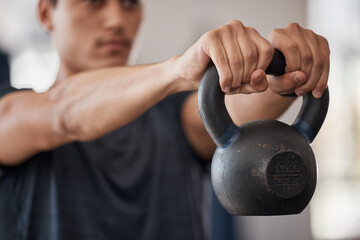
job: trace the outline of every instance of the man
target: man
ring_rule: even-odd
[[[269,41],[263,38],[252,28],[243,26],[241,22],[235,21],[206,33],[184,54],[159,63],[132,67],[125,66],[133,42],[141,21],[142,9],[141,2],[136,0],[39,0],[38,14],[44,28],[48,31],[60,57],[60,69],[54,86],[48,92],[18,91],[8,86],[0,87],[0,160],[3,172],[0,182],[0,232],[3,239],[203,239],[201,204],[201,181],[204,174],[202,160],[210,159],[215,148],[200,119],[196,103],[196,93],[188,93],[197,89],[202,76],[211,59],[217,67],[220,77],[219,82],[224,93],[257,93],[249,95],[235,95],[227,98],[227,105],[236,124],[258,118],[277,118],[294,100],[280,95],[294,92],[300,96],[312,90],[315,97],[320,97],[326,87],[329,68],[329,50],[327,42],[324,38],[295,24],[273,31]],[[267,78],[264,71],[270,63],[275,47],[284,53],[287,63],[286,74],[280,77]],[[237,107],[241,101],[241,112]]]

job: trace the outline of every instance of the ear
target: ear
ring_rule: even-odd
[[[50,32],[53,28],[53,22],[52,18],[54,7],[50,1],[51,0],[39,0],[38,5],[37,11],[40,22],[45,31]]]

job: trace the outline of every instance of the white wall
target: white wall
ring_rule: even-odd
[[[315,238],[320,239],[360,239],[360,230],[359,226],[360,220],[360,150],[360,67],[360,0],[354,0],[330,0],[308,0],[308,22],[310,27],[328,38],[331,51],[330,60],[331,64],[329,80],[330,98],[330,105],[326,120],[314,146],[317,154],[319,173],[318,186],[311,205],[312,215],[312,227]]]
[[[306,0],[274,0],[270,1],[266,0],[183,0],[179,1],[167,0],[144,0],[145,8],[145,16],[141,32],[139,36],[139,42],[138,46],[135,50],[132,62],[141,63],[145,63],[163,60],[173,55],[183,53],[190,46],[206,31],[227,23],[234,19],[242,21],[245,25],[255,27],[266,38],[273,28],[286,26],[289,22],[297,22],[303,25],[306,25]]]

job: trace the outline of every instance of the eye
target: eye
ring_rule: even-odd
[[[122,3],[123,7],[128,8],[133,8],[139,5],[140,5],[140,0],[122,0]]]

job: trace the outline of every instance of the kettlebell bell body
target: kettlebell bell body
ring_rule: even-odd
[[[307,139],[296,130],[281,122],[269,120],[258,120],[241,125],[238,136],[227,148],[217,148],[214,155],[211,170],[211,176],[215,193],[222,204],[232,215],[280,215],[300,213],[304,209],[314,193],[316,182],[316,174],[317,170],[315,158]]]
[[[317,178],[317,164],[310,144],[320,129],[327,113],[329,97],[328,88],[320,99],[313,98],[311,93],[303,97],[303,105],[295,121],[291,126],[275,120],[256,120],[237,126],[232,121],[226,109],[224,101],[224,94],[220,88],[216,68],[212,64],[206,72],[199,87],[198,100],[200,115],[208,132],[217,145],[212,161],[211,172],[212,184],[216,195],[222,205],[232,215],[284,215],[301,213],[309,203],[315,190]],[[273,61],[266,73],[277,75],[284,73],[285,63],[283,55],[276,49]]]

